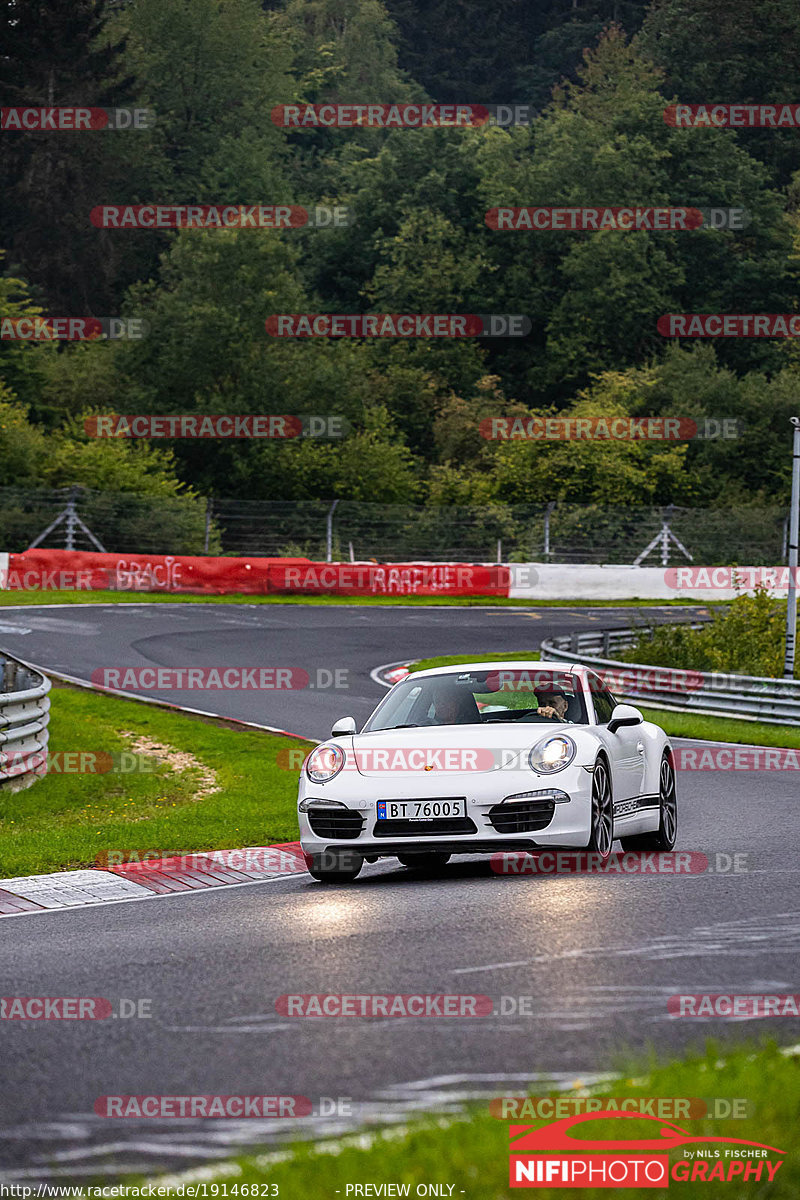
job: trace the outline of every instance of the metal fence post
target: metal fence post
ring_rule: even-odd
[[[204,549],[204,554],[208,556],[209,548],[210,530],[211,526],[213,503],[213,497],[209,496],[206,503],[205,524]]]
[[[331,563],[332,559],[333,531],[333,514],[335,509],[339,502],[339,499],[333,501],[327,515],[326,527],[326,548],[327,552],[326,561]]]
[[[76,503],[78,492],[78,487],[73,485],[70,490],[65,510],[65,529],[66,533],[65,548],[69,551],[73,551],[75,547],[75,531],[77,523]]]
[[[549,502],[547,505],[544,518],[544,557],[545,561],[549,561],[550,557],[550,520],[551,514],[555,506],[555,502]]]
[[[790,419],[794,427],[792,483],[789,545],[789,584],[788,588],[784,672],[784,679],[794,679],[796,637],[797,611],[797,593],[798,541],[800,537],[800,418],[796,417]]]

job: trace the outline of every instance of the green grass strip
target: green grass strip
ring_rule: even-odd
[[[235,848],[297,840],[296,797],[298,770],[287,757],[290,751],[305,753],[313,743],[241,728],[233,724],[162,709],[153,705],[64,686],[54,686],[51,695],[50,752],[116,755],[119,769],[98,773],[74,773],[60,769],[57,757],[52,772],[28,789],[16,793],[0,792],[0,877],[94,866],[97,854],[110,849],[181,851]],[[171,748],[173,764],[130,751],[138,738]],[[174,759],[175,750],[192,756],[192,760]],[[219,790],[197,796],[211,785]]]
[[[636,607],[698,607],[698,602],[690,600],[563,600],[511,599],[504,597],[478,596],[356,596],[325,594],[303,595],[253,595],[249,594],[195,595],[181,593],[77,590],[49,591],[0,590],[0,606],[55,604],[203,603],[210,604],[289,604],[323,606],[359,606],[422,607],[428,606],[499,607],[607,608]]]
[[[406,1129],[387,1127],[381,1131],[291,1146],[288,1150],[248,1156],[151,1182],[172,1187],[192,1177],[206,1181],[225,1180],[229,1197],[233,1187],[256,1183],[275,1185],[279,1195],[314,1200],[348,1200],[347,1185],[382,1184],[409,1185],[408,1196],[415,1197],[418,1184],[453,1184],[452,1197],[509,1200],[524,1193],[509,1187],[508,1123],[490,1115],[487,1102],[460,1117],[432,1117]],[[800,1106],[800,1067],[797,1057],[784,1055],[770,1042],[757,1048],[723,1049],[710,1045],[705,1052],[663,1065],[629,1066],[616,1081],[592,1090],[592,1094],[613,1097],[656,1097],[745,1100],[746,1118],[696,1117],[673,1122],[693,1134],[748,1139],[787,1151],[785,1157],[769,1153],[769,1160],[783,1162],[770,1185],[763,1170],[761,1182],[671,1181],[670,1192],[686,1200],[757,1200],[795,1200],[800,1192],[800,1161],[794,1149]],[[592,1129],[598,1138],[653,1137],[654,1123],[643,1120],[596,1122]],[[567,1200],[605,1200],[615,1192],[606,1188],[559,1188],[545,1193]],[[682,1148],[669,1151],[671,1165],[685,1157]],[[714,1144],[687,1146],[687,1150],[715,1150]],[[635,1196],[656,1194],[634,1188],[623,1194]],[[536,1095],[563,1095],[543,1086]],[[548,1121],[526,1120],[523,1124],[540,1127]],[[576,1136],[592,1136],[585,1126]],[[713,1158],[704,1164],[710,1172]]]

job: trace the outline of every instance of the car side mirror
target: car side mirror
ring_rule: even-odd
[[[640,725],[644,720],[642,713],[633,706],[625,704],[617,704],[614,708],[610,719],[607,726],[610,733],[616,733],[619,728]]]
[[[336,721],[331,728],[331,737],[336,737],[356,734],[356,724],[355,719],[351,716],[346,716]]]

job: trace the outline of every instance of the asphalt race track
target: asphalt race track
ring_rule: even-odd
[[[150,691],[146,694],[178,704],[277,727],[311,738],[326,738],[335,717],[351,713],[359,722],[367,717],[385,690],[370,677],[374,667],[441,654],[537,649],[542,637],[591,628],[619,628],[631,623],[635,610],[471,608],[464,607],[268,606],[138,604],[0,609],[0,647],[46,668],[87,680],[101,668],[184,667],[281,667],[305,669],[311,677],[310,684],[329,685],[294,691]],[[672,619],[703,610],[641,609],[645,621]],[[338,688],[328,683],[330,673],[344,685]]]
[[[151,998],[150,1020],[2,1022],[0,1057],[0,1181],[79,1180],[134,1171],[178,1170],[293,1135],[350,1128],[364,1119],[394,1120],[413,1110],[445,1109],[469,1095],[519,1094],[537,1075],[573,1080],[618,1065],[620,1047],[677,1051],[715,1037],[728,1041],[769,1033],[784,1045],[799,1041],[797,1020],[726,1021],[672,1018],[666,1000],[675,993],[794,992],[800,925],[797,897],[798,792],[796,772],[694,772],[679,775],[680,849],[747,856],[745,872],[711,871],[696,875],[498,877],[479,859],[457,860],[433,879],[419,880],[391,863],[369,866],[347,887],[320,886],[305,876],[173,897],[0,920],[0,995]],[[170,692],[164,699],[321,738],[338,715],[364,718],[384,691],[369,673],[377,666],[435,654],[535,649],[548,634],[628,624],[633,610],[163,605],[4,609],[0,614],[0,643],[12,654],[79,678],[107,666],[282,666],[347,671],[348,688],[317,688],[294,692]],[[308,1095],[318,1114],[321,1096],[339,1101],[340,1116],[298,1120],[108,1120],[93,1114],[98,1095]],[[274,1004],[285,993],[453,993],[492,996],[497,1015],[485,1017],[378,1019],[282,1017]],[[645,610],[646,619],[676,619],[676,612]]]

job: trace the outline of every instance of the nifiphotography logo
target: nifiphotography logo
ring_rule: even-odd
[[[665,1188],[674,1180],[679,1182],[746,1181],[769,1183],[774,1179],[784,1160],[771,1157],[786,1154],[783,1150],[745,1139],[692,1134],[678,1126],[641,1113],[606,1110],[598,1113],[576,1115],[536,1128],[529,1125],[509,1125],[510,1187]],[[584,1134],[572,1135],[573,1128],[585,1122],[609,1119],[648,1122],[653,1126],[651,1136],[598,1140]],[[671,1164],[667,1152],[687,1145],[697,1146]]]

